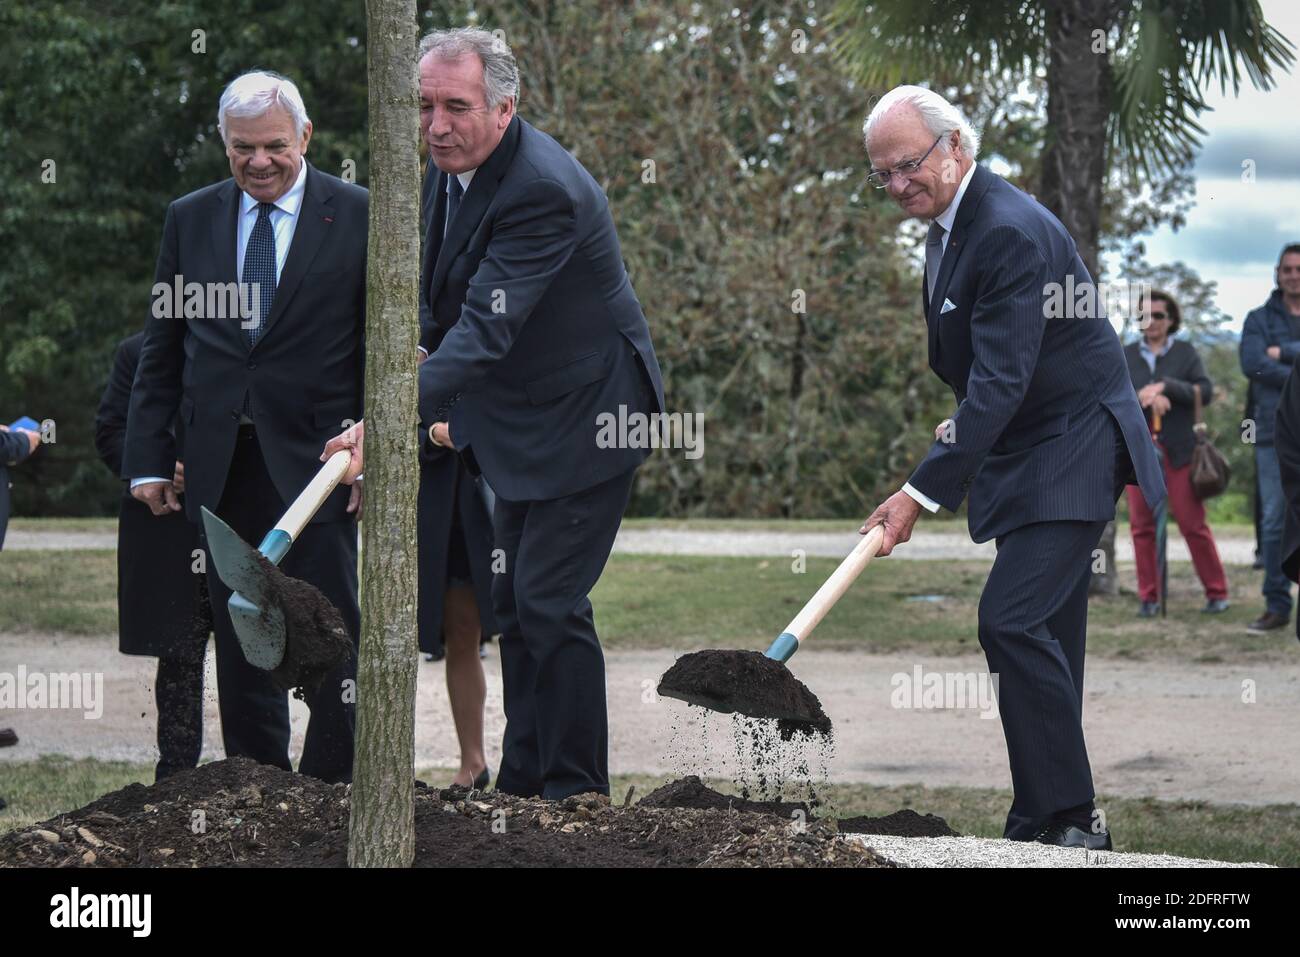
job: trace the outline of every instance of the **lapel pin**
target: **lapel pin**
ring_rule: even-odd
[[[333,221],[333,217],[330,217],[326,216],[328,217],[323,217],[324,222],[328,223],[332,223]]]

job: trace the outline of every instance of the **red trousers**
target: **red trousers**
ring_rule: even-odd
[[[1195,496],[1190,479],[1191,463],[1179,469],[1172,468],[1166,457],[1164,471],[1168,494],[1167,504],[1189,549],[1194,566],[1208,600],[1223,599],[1228,597],[1226,576],[1211,532],[1207,524],[1204,504]],[[1140,600],[1146,602],[1158,601],[1159,576],[1156,551],[1155,520],[1138,486],[1131,485],[1126,488],[1127,493]]]

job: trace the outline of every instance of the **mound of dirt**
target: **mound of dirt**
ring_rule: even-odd
[[[883,835],[907,837],[939,837],[962,836],[949,826],[943,818],[930,814],[920,814],[910,809],[904,809],[879,818],[864,816],[839,819],[837,823],[840,832],[871,835]]]
[[[818,698],[781,663],[758,652],[737,650],[707,650],[681,655],[660,680],[657,693],[723,713],[738,712],[753,718],[776,719],[782,736],[787,739],[794,735],[830,734],[832,726]]]
[[[0,866],[118,867],[123,866],[345,866],[351,789],[237,758],[207,764],[148,786],[134,784],[33,827],[0,836]],[[801,830],[780,819],[711,808],[690,809],[611,805],[607,797],[588,793],[557,802],[517,798],[492,792],[470,798],[415,788],[416,866],[535,867],[697,867],[722,866],[877,867],[894,865],[870,850],[837,835],[834,823],[811,820]]]
[[[667,808],[732,810],[761,814],[772,814],[790,820],[795,811],[801,811],[806,819],[811,816],[811,807],[805,802],[755,801],[721,793],[706,786],[697,775],[690,775],[664,785],[642,798],[638,806]]]

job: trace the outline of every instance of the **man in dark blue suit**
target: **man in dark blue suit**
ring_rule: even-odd
[[[420,416],[432,443],[457,449],[471,471],[481,471],[496,493],[493,534],[505,568],[493,581],[493,604],[502,633],[501,652],[506,729],[497,787],[508,793],[556,799],[582,792],[608,793],[605,672],[588,596],[608,558],[638,466],[648,454],[647,443],[598,441],[601,415],[649,415],[663,410],[663,385],[644,314],[628,279],[606,196],[586,170],[559,144],[515,115],[519,81],[514,57],[502,41],[486,31],[466,29],[431,33],[420,44],[421,123],[437,174],[422,271],[428,310],[420,341],[429,355],[420,368]],[[356,446],[361,428],[332,441],[326,450]]]
[[[1071,237],[1057,219],[1037,202],[974,162],[979,140],[963,117],[940,96],[922,88],[904,86],[889,92],[874,108],[864,128],[875,187],[885,188],[907,214],[930,221],[922,299],[927,325],[930,368],[954,391],[957,411],[936,429],[936,441],[903,488],[874,510],[861,531],[884,524],[883,556],[908,539],[920,510],[957,509],[969,493],[969,530],[976,543],[994,539],[999,550],[979,604],[979,637],[992,673],[999,675],[998,698],[1015,793],[1004,834],[1008,838],[1098,849],[1111,847],[1109,832],[1093,805],[1094,791],[1081,723],[1088,586],[1094,551],[1125,484],[1136,479],[1152,508],[1165,496],[1163,480],[1116,334],[1099,304],[1102,296],[1078,297],[1093,283]],[[1087,315],[1069,313],[1078,301]]]

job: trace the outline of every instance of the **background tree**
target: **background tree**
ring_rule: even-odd
[[[417,341],[420,258],[419,98],[415,53],[418,41],[414,0],[367,0],[369,107],[371,161],[367,288],[365,417],[366,421],[366,495],[361,564],[362,631],[358,668],[356,746],[349,830],[348,859],[350,866],[407,867],[414,861],[414,725],[418,654],[416,612],[416,492],[418,485],[417,433]]]

